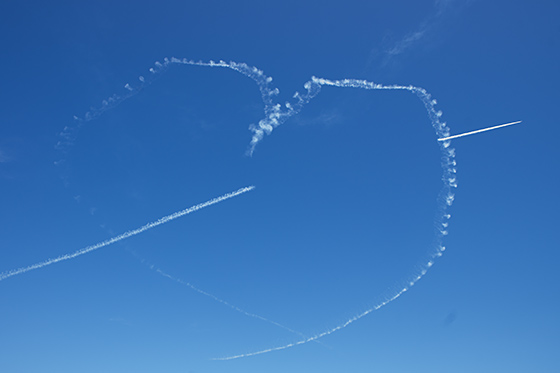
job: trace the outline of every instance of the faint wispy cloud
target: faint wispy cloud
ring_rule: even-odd
[[[434,38],[437,36],[436,31],[440,29],[442,22],[454,13],[456,13],[475,0],[466,0],[462,1],[454,0],[434,0],[434,12],[424,19],[417,28],[395,41],[394,39],[388,37],[386,42],[391,45],[383,47],[381,51],[377,50],[373,52],[370,61],[380,59],[382,65],[386,65],[396,57],[423,43],[433,42]]]
[[[420,29],[413,32],[407,35],[393,46],[389,49],[385,51],[386,54],[389,58],[402,53],[410,47],[414,43],[422,39],[426,33],[429,24],[424,22],[421,26]]]

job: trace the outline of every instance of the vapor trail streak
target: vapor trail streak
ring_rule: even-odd
[[[516,122],[512,122],[504,124],[486,128],[473,131],[456,135],[451,136],[442,138],[439,138],[438,141],[446,141],[451,139],[458,138],[470,135],[479,133],[496,129],[517,124],[522,122],[520,121],[514,121]]]
[[[199,204],[163,217],[156,221],[147,224],[139,228],[124,233],[107,240],[101,242],[94,245],[88,246],[73,253],[64,255],[25,267],[1,273],[0,274],[0,281],[10,277],[24,273],[32,270],[41,268],[52,264],[74,258],[125,239],[136,235],[180,217],[191,213],[234,197],[252,190],[256,187],[248,186],[212,199],[203,203]]]
[[[254,318],[271,324],[297,335],[301,337],[308,338],[302,333],[274,321],[253,313],[248,312],[228,302],[193,285],[178,278],[174,277],[170,275],[158,268],[154,270],[159,274],[182,285],[186,286],[197,292],[214,300],[246,316]],[[153,270],[152,266],[149,267]]]

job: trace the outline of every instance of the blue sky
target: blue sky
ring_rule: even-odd
[[[0,280],[0,372],[119,372],[341,372],[558,371],[559,324],[557,211],[559,202],[557,93],[560,43],[559,6],[551,1],[441,1],[343,2],[78,2],[4,1],[0,7],[2,49],[0,103],[0,269],[2,273],[68,254],[147,224],[169,214],[253,184],[255,189],[84,255]],[[519,125],[451,141],[450,148],[441,148],[422,100],[407,90],[370,90],[324,86],[315,97],[258,143],[250,157],[251,126],[265,117],[260,87],[247,76],[228,68],[172,64],[162,69],[166,57],[246,63],[274,79],[267,87],[280,89],[273,102],[285,105],[313,76],[333,80],[351,78],[383,84],[422,87],[431,94],[452,134],[518,120]],[[395,300],[330,335],[294,347],[233,360],[213,360],[292,344],[332,330],[400,293],[438,252],[442,229],[445,252],[419,281]],[[453,204],[443,211],[438,195],[449,181],[441,157],[455,148],[458,186]],[[114,95],[123,98],[107,111],[101,103]],[[452,214],[447,230],[441,227],[441,214]],[[87,112],[101,114],[87,121]]]

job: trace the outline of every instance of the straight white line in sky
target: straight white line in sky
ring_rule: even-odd
[[[512,122],[504,124],[486,128],[473,131],[456,135],[451,136],[442,138],[439,138],[438,141],[446,141],[452,139],[466,136],[479,133],[496,129],[516,124],[521,123],[521,121],[514,121],[516,122]]]
[[[73,253],[66,254],[31,265],[0,273],[0,281],[4,280],[10,277],[37,269],[59,262],[71,259],[112,244],[122,240],[136,235],[160,225],[164,224],[185,215],[190,214],[204,208],[218,203],[255,189],[255,186],[248,186],[212,199],[205,202],[163,217],[156,221],[148,223],[141,227],[124,233],[94,245],[88,246]]]

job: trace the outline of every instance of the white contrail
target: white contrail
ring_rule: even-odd
[[[297,335],[301,337],[307,338],[304,334],[274,321],[253,313],[248,312],[224,300],[219,298],[214,295],[207,292],[193,285],[178,278],[172,276],[158,268],[155,268],[155,271],[159,274],[165,277],[178,283],[188,287],[195,291],[216,301],[246,316],[254,318],[271,324]],[[149,269],[154,269],[152,265]]]
[[[173,276],[157,267],[155,264],[151,264],[137,254],[133,249],[125,249],[143,264],[153,271],[164,277],[190,288],[200,294],[208,297],[246,316],[254,318],[271,324],[304,338],[309,338],[305,334],[274,321],[253,313],[249,312],[226,301],[192,284],[177,277]],[[315,341],[319,344],[325,345],[320,341]]]
[[[247,187],[241,188],[236,191],[222,195],[200,204],[188,208],[163,217],[156,221],[147,224],[134,230],[128,231],[117,236],[94,245],[88,246],[73,253],[64,255],[25,267],[1,273],[0,274],[0,281],[4,280],[7,278],[27,272],[32,270],[41,268],[52,264],[74,258],[125,239],[143,232],[170,221],[199,210],[247,192],[253,190],[255,186],[251,186]]]
[[[523,122],[521,121],[514,121],[516,122],[512,122],[504,124],[486,128],[473,131],[456,135],[446,137],[442,138],[439,138],[438,141],[445,141],[470,135],[479,133],[496,129],[508,126],[517,124]]]

